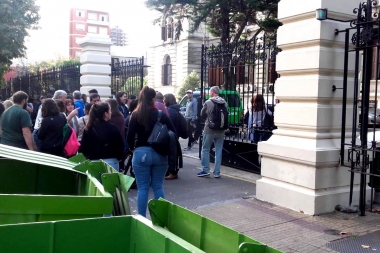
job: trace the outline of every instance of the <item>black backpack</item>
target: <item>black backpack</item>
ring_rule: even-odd
[[[212,120],[210,120],[208,125],[210,129],[217,130],[224,130],[228,129],[228,111],[225,105],[226,104],[220,104],[213,101],[214,106],[212,114]]]
[[[170,140],[169,131],[166,125],[161,123],[161,118],[163,114],[163,113],[160,109],[158,112],[158,118],[156,123],[153,128],[151,133],[147,141],[150,146],[159,154],[165,156],[169,154],[170,152]]]

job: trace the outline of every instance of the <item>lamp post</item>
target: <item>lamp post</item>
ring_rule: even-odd
[[[329,18],[328,15],[328,9],[326,8],[318,8],[320,9],[316,9],[316,19],[320,21],[329,20],[331,20],[341,22],[351,22],[354,20],[342,20],[333,18]]]

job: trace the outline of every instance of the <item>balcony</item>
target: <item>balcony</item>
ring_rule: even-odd
[[[105,26],[109,26],[109,22],[96,20],[87,19],[87,23],[90,25],[96,25]]]

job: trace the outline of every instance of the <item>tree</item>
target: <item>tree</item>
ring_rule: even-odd
[[[3,76],[9,68],[12,59],[24,57],[26,48],[24,42],[25,37],[28,36],[28,29],[36,29],[40,17],[38,13],[39,7],[35,4],[35,0],[0,0],[0,80],[3,80]]]
[[[183,96],[187,94],[185,93],[189,90],[193,90],[201,86],[201,82],[200,78],[194,70],[190,73],[190,74],[186,76],[181,87],[178,92],[177,97],[178,100],[182,99]]]
[[[127,95],[134,95],[138,97],[139,93],[141,89],[141,78],[140,76],[137,76],[133,77],[129,77],[125,83],[119,89],[127,93]],[[147,86],[148,84],[148,78],[146,75],[143,79],[143,86]]]
[[[164,27],[167,17],[175,17],[178,19],[187,18],[194,24],[189,32],[195,32],[203,22],[207,25],[208,30],[214,37],[219,37],[223,46],[230,42],[238,42],[248,23],[257,24],[259,27],[257,34],[264,30],[267,31],[273,31],[283,24],[277,18],[277,8],[280,0],[146,0],[146,5],[151,9],[158,11],[162,14],[155,22],[160,22]]]
[[[49,69],[57,68],[70,65],[77,65],[79,69],[81,64],[79,59],[71,58],[65,58],[61,57],[55,60],[47,60],[43,61],[35,62],[24,67],[26,67],[28,71],[28,72],[34,74],[40,71],[46,70]]]

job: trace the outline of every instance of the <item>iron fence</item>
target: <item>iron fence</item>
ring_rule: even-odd
[[[277,76],[275,69],[276,55],[280,50],[276,44],[276,34],[262,33],[249,40],[244,40],[232,43],[207,46],[203,45],[202,50],[201,95],[202,100],[209,98],[209,88],[213,86],[219,86],[221,90],[220,96],[224,98],[228,104],[229,116],[229,129],[226,133],[222,158],[222,164],[240,169],[251,171],[256,173],[260,173],[261,164],[260,157],[257,152],[257,143],[269,139],[272,134],[272,130],[276,128],[274,124],[275,98],[275,91],[274,86]],[[213,151],[211,154],[211,162],[214,158]]]
[[[8,98],[12,96],[15,92],[19,91],[23,91],[27,93],[31,97],[36,98],[42,95],[53,95],[56,90],[65,90],[69,94],[76,90],[80,90],[80,64],[71,64],[58,67],[44,70],[33,73],[27,73],[23,75],[19,75],[11,79],[7,82],[6,86],[1,89],[1,94],[3,98]]]
[[[344,75],[342,88],[332,87],[334,92],[339,89],[342,89],[342,100],[343,102],[342,109],[341,148],[340,157],[340,164],[345,167],[349,167],[351,172],[350,187],[350,195],[349,204],[352,205],[355,172],[360,175],[360,183],[359,204],[360,214],[365,216],[366,204],[366,198],[367,178],[369,175],[369,182],[368,184],[371,188],[371,211],[372,207],[373,188],[380,189],[380,132],[375,129],[378,124],[377,119],[380,117],[377,106],[377,100],[378,84],[380,76],[380,21],[377,1],[368,0],[359,4],[359,7],[354,9],[353,13],[357,15],[356,19],[344,21],[342,22],[350,22],[350,26],[343,30],[336,30],[335,34],[345,33]],[[350,58],[354,61],[354,67],[353,87],[349,87],[348,78],[353,76],[348,70],[348,68]],[[349,120],[352,122],[348,125],[346,124]],[[372,93],[375,98],[370,98]],[[354,46],[351,50],[350,44]],[[351,136],[347,137],[346,132]],[[347,93],[353,91],[353,94]],[[350,138],[349,142],[346,141]]]
[[[119,91],[123,91],[127,93],[127,95],[133,95],[137,96],[139,92],[142,88],[144,84],[144,68],[148,66],[144,66],[144,57],[137,58],[126,60],[121,60],[121,61],[117,58],[112,58],[111,69],[111,92],[114,96]]]

